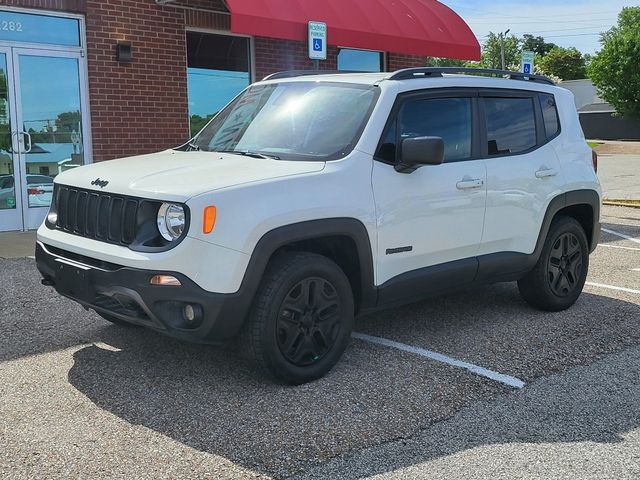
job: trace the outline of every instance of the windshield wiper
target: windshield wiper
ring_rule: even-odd
[[[263,159],[267,159],[282,160],[279,156],[249,151],[223,150],[216,150],[212,152],[218,153],[222,153],[233,154],[250,157],[255,158]]]

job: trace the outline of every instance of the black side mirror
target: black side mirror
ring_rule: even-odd
[[[411,173],[424,165],[441,165],[444,161],[444,140],[440,137],[416,137],[412,138],[407,138],[402,141],[402,146],[400,162],[395,167],[396,171],[403,173]]]

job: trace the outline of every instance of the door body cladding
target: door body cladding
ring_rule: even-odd
[[[451,291],[472,283],[477,274],[478,266],[478,258],[468,258],[420,269],[405,273],[389,280],[378,288],[379,307],[389,307],[420,300],[430,296],[434,296]]]

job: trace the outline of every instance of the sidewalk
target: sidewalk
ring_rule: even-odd
[[[601,154],[599,157],[599,177],[603,188],[604,198],[608,200],[640,200],[640,155],[611,155]]]
[[[34,254],[35,250],[36,232],[34,231],[28,232],[14,232],[0,233],[0,259],[15,258],[21,258],[35,255]]]

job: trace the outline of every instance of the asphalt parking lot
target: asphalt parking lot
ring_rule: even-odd
[[[521,300],[514,284],[495,285],[360,318],[356,337],[334,372],[316,383],[294,388],[274,385],[263,379],[246,363],[225,349],[182,344],[145,330],[115,327],[42,286],[31,258],[0,260],[0,478],[368,478],[639,478],[640,474],[640,209],[604,207],[602,243],[592,258],[589,283],[577,305],[565,313],[551,314],[534,311]]]

